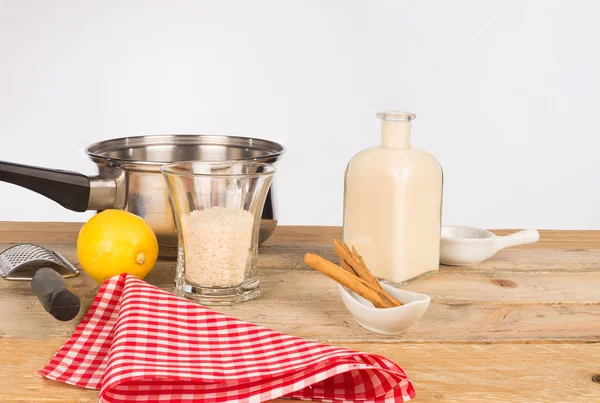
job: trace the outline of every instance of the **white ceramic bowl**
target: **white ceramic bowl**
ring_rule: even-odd
[[[372,303],[353,292],[338,284],[339,292],[343,303],[359,325],[368,330],[379,334],[392,335],[398,334],[405,330],[419,321],[429,306],[431,299],[428,295],[398,289],[386,284],[382,283],[382,287],[391,295],[403,303],[402,306],[390,308],[375,308]]]

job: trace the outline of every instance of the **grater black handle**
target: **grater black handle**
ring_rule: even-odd
[[[0,161],[0,181],[14,184],[29,189],[45,196],[55,201],[64,207],[77,212],[83,212],[87,210],[88,204],[90,197],[90,180],[87,176],[75,172],[30,166],[8,162]]]
[[[57,319],[63,321],[68,321],[76,317],[80,309],[80,300],[76,295],[66,289],[65,281],[59,273],[50,268],[41,268],[34,274],[31,284],[32,290],[44,307],[47,312]]]

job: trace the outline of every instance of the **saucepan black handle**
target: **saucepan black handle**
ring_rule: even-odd
[[[86,176],[82,174],[74,172],[30,166],[2,161],[0,161],[0,181],[14,184],[36,192],[53,200],[68,209],[79,212],[83,212],[87,210],[90,194],[90,179]]]

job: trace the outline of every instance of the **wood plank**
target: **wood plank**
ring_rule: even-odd
[[[429,294],[436,303],[497,303],[532,304],[547,303],[564,305],[576,303],[587,304],[600,304],[599,286],[600,282],[600,272],[575,273],[563,272],[552,273],[547,271],[539,273],[492,271],[487,273],[475,272],[439,272],[421,281],[402,287],[407,290]]]
[[[600,249],[565,249],[561,250],[557,249],[527,248],[510,248],[501,251],[483,263],[467,267],[449,266],[440,266],[440,271],[449,272],[464,272],[468,271],[487,272],[496,270],[499,271],[526,271],[531,273],[538,272],[596,272],[600,271]]]
[[[581,248],[586,249],[591,248],[596,249],[600,249],[600,231],[594,230],[551,230],[543,229],[538,231],[540,232],[540,239],[537,243],[515,247],[517,249],[521,248],[532,249],[538,248],[553,249],[572,249]],[[301,226],[279,226],[273,238],[267,241],[265,245],[330,245],[333,238],[341,239],[342,235],[341,227]],[[492,229],[491,231],[498,235],[507,235],[518,231],[518,229]]]
[[[83,223],[61,222],[22,222],[0,221],[0,242],[18,243],[23,242],[30,242],[34,243],[45,242],[66,242],[75,243],[77,238],[78,232]]]
[[[0,242],[75,242],[81,223],[49,222],[22,222],[0,221]],[[305,226],[279,226],[272,237],[264,245],[292,245],[296,246],[330,245],[332,238],[341,238],[341,227]],[[600,249],[600,231],[548,230],[540,230],[540,240],[535,244],[516,247],[516,249],[534,249],[538,248],[545,249],[571,250],[576,249]],[[505,235],[517,231],[510,229],[490,230],[500,235]]]
[[[511,248],[501,251],[491,258],[480,264],[466,267],[440,266],[440,272],[481,272],[506,271],[549,272],[600,272],[600,249],[585,249],[565,250],[534,248]],[[318,245],[314,246],[298,245],[265,245],[259,248],[259,266],[266,269],[277,268],[305,270],[313,270],[302,264],[305,253],[315,253],[331,261],[337,262],[338,258],[331,245]]]
[[[494,285],[491,278],[483,278],[478,274],[453,274],[443,273],[408,288],[433,295],[433,302],[420,323],[398,336],[385,336],[372,334],[357,325],[341,302],[335,283],[316,271],[268,270],[260,274],[263,294],[260,298],[232,307],[220,307],[215,310],[247,321],[306,338],[336,342],[365,342],[374,341],[391,343],[420,342],[540,342],[571,341],[586,342],[600,341],[600,295],[594,293],[598,283],[586,283],[584,274],[576,283],[562,273],[548,275],[536,285],[535,277],[509,272],[499,278],[519,285],[513,288]],[[4,337],[67,337],[73,330],[85,311],[89,307],[98,287],[86,274],[68,280],[68,284],[82,300],[83,308],[78,319],[68,323],[58,322],[45,312],[31,292],[29,282],[0,281],[0,296],[4,322],[0,330]],[[170,267],[158,267],[145,280],[171,292],[174,269],[172,262]],[[580,286],[582,299],[578,299],[573,284]],[[572,303],[566,304],[563,300],[573,299]],[[280,308],[285,300],[285,309]],[[596,272],[594,279],[600,278]]]
[[[286,305],[285,312],[277,315],[277,309],[281,307],[281,302],[274,301],[262,302],[256,301],[235,307],[217,309],[224,313],[283,332],[306,338],[337,343],[362,342],[397,343],[417,342],[428,343],[487,343],[492,342],[513,343],[590,342],[600,342],[600,306],[560,306],[536,305],[518,306],[510,304],[463,304],[449,305],[433,303],[422,319],[414,326],[399,335],[389,336],[374,334],[358,326],[341,303],[322,304],[313,300],[290,300]]]
[[[600,248],[578,249],[509,248],[498,252],[495,256],[480,264],[465,267],[440,265],[440,272],[484,272],[501,271],[554,272],[600,272]],[[307,269],[312,270],[302,263],[306,253],[315,253],[335,263],[339,260],[331,245],[318,245],[314,246],[296,245],[278,245],[264,245],[259,248],[259,264],[261,268]]]
[[[515,249],[511,248],[500,252],[496,255],[482,264],[466,267],[440,266],[440,272],[456,273],[477,272],[493,275],[493,273],[509,271],[513,272],[546,273],[560,272],[571,273],[600,273],[600,249],[574,250],[532,249]],[[303,264],[304,254],[309,253],[315,253],[331,261],[337,262],[338,259],[331,246],[300,246],[278,245],[267,245],[259,248],[259,267],[263,270],[299,270],[312,271],[312,269]],[[74,242],[61,242],[41,241],[36,243],[52,250],[57,250],[73,263],[77,263],[77,256]],[[2,251],[18,242],[0,242],[0,251]],[[173,264],[174,260],[162,260],[159,264],[168,265]]]
[[[600,248],[580,249],[509,248],[500,252],[482,264],[466,267],[440,266],[440,272],[480,272],[487,273],[496,271],[565,272],[600,272]],[[302,263],[304,255],[309,252],[318,254],[332,261],[338,261],[331,245],[290,245],[285,242],[274,244],[269,242],[259,248],[259,264],[262,269],[286,269],[311,270]],[[74,237],[66,233],[60,233],[55,236],[51,233],[39,234],[40,241],[30,241],[54,250],[58,250],[71,261],[76,261],[75,240],[67,240]],[[0,230],[0,252],[19,242],[26,242],[25,238],[19,238],[19,232],[12,241],[1,240],[8,234]]]
[[[0,368],[0,376],[2,380],[2,386],[0,386],[0,399],[1,403],[16,402],[43,402],[82,403],[98,403],[98,391],[80,388],[54,381],[48,380],[39,377],[34,374],[47,363],[66,340],[66,338],[45,338],[33,341],[25,339],[5,338],[0,338],[0,360],[3,364]]]
[[[592,382],[592,376],[600,372],[600,345],[565,345],[437,345],[433,344],[421,345],[402,345],[391,348],[387,345],[373,345],[367,346],[349,344],[345,346],[386,356],[400,365],[415,384],[417,395],[416,402],[600,402],[600,384]]]
[[[600,272],[600,249],[585,249],[565,250],[534,248],[521,249],[517,248],[510,248],[501,251],[483,263],[466,267],[440,266],[440,272],[482,272],[505,271],[550,272]],[[302,264],[305,253],[315,253],[335,263],[339,260],[331,245],[304,246],[281,245],[266,245],[259,248],[259,263],[261,268],[280,268],[313,270]]]
[[[495,264],[476,270],[460,270],[456,268],[449,270],[445,267],[430,277],[402,288],[428,294],[438,303],[448,302],[455,303],[484,302],[488,303],[503,302],[514,302],[519,304],[534,303],[553,303],[568,304],[572,303],[593,304],[600,304],[599,286],[600,282],[600,270],[592,270],[592,260],[594,265],[600,264],[600,250],[593,253],[585,253],[585,257],[579,260],[579,264],[590,269],[586,271],[581,270],[573,272],[564,267],[560,270],[545,266],[530,265],[528,269],[505,271],[511,267],[508,261],[505,265]],[[282,284],[303,284],[300,294],[307,291],[314,295],[326,291],[322,284],[331,284],[326,278],[303,263],[303,255],[311,248],[265,247],[265,252],[261,251],[259,258],[259,266],[264,280],[271,276],[284,280]],[[172,282],[176,261],[158,261],[158,263],[148,280],[154,284],[169,287]],[[41,243],[46,247],[59,251],[79,268],[74,244],[57,244]],[[322,251],[321,255],[333,261],[337,261],[336,256],[332,249],[321,246]],[[7,243],[0,243],[0,249],[7,247]],[[0,287],[12,284],[1,282]],[[583,260],[591,264],[584,266]]]
[[[600,230],[561,230],[539,229],[540,237],[539,241],[534,244],[525,245],[514,247],[524,249],[538,248],[549,249],[576,249],[580,248],[587,249],[587,248],[596,249],[600,248]],[[517,231],[516,229],[491,229],[490,231],[498,235],[508,235]]]
[[[505,402],[591,402],[600,401],[600,384],[592,382],[592,376],[600,372],[600,344],[575,345],[563,344],[537,345],[533,344],[485,345],[467,345],[403,344],[392,346],[385,344],[349,344],[343,346],[388,357],[400,365],[415,384],[417,397],[413,402],[480,402],[484,401]],[[2,379],[1,400],[7,403],[36,401],[41,402],[88,403],[97,402],[98,392],[39,378],[33,374],[44,365],[64,342],[64,338],[43,338],[35,341],[5,338],[0,340],[0,379]],[[290,401],[279,399],[273,402],[281,403]]]

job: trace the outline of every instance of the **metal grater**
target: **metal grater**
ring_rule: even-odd
[[[79,275],[80,271],[76,268],[59,253],[55,251],[51,251],[38,245],[24,243],[13,246],[0,253],[0,276],[7,280],[32,280],[33,276],[37,270],[43,267],[48,267],[54,269],[65,278],[74,277]]]

